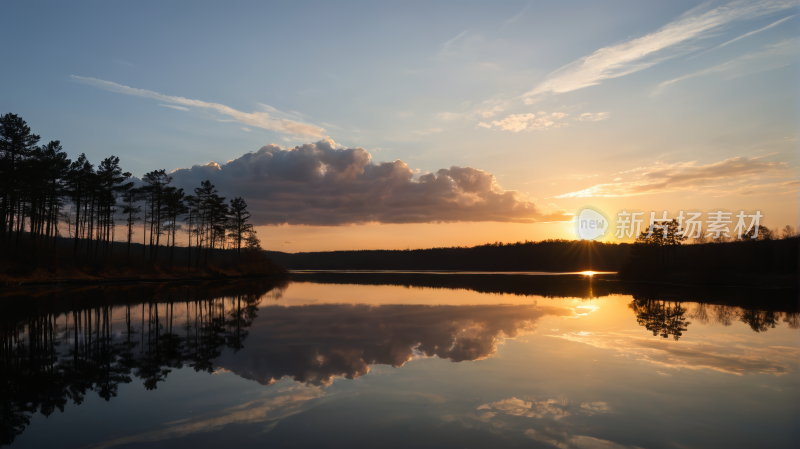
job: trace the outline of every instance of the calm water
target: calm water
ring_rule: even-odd
[[[484,286],[494,278],[467,274],[448,282],[403,278],[399,285],[386,285],[386,277],[366,279],[306,276],[294,282],[244,282],[35,290],[2,293],[2,415],[0,443],[15,447],[361,447],[523,447],[597,448],[796,447],[800,433],[800,349],[796,300],[769,292],[663,290],[658,287],[630,292],[618,284],[585,277],[562,277],[553,285],[527,280]]]

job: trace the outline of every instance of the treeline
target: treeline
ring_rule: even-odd
[[[631,245],[626,243],[622,244],[571,240],[547,240],[536,242],[529,241],[509,244],[496,243],[472,247],[461,247],[406,250],[370,250],[297,253],[293,254],[268,251],[268,256],[278,264],[292,270],[429,270],[464,271],[618,271],[628,256]]]
[[[690,245],[686,245],[687,238],[680,235],[680,228],[677,221],[661,223],[664,227],[653,232],[643,231],[632,245],[630,255],[623,265],[619,273],[620,278],[631,280],[656,280],[702,284],[755,285],[770,287],[797,288],[800,251],[800,239],[791,226],[786,226],[778,238],[779,233],[763,226],[753,229],[744,234],[742,239],[727,238],[723,240],[705,239]]]
[[[58,140],[39,146],[40,136],[33,133],[25,121],[13,113],[0,116],[0,240],[0,262],[13,265],[24,264],[34,252],[49,255],[47,268],[53,269],[66,259],[73,265],[102,266],[110,261],[116,236],[118,220],[123,222],[123,241],[127,244],[125,261],[130,262],[132,257],[141,257],[142,261],[154,264],[159,260],[159,252],[167,252],[169,268],[176,262],[174,258],[179,232],[185,232],[190,253],[181,262],[188,269],[214,264],[214,249],[235,248],[238,255],[243,250],[261,253],[260,242],[252,225],[246,202],[240,197],[227,202],[208,180],[189,193],[171,184],[172,180],[164,168],[146,173],[137,187],[131,174],[123,171],[116,156],[110,156],[94,166],[83,153],[74,162],[68,158]],[[141,255],[131,254],[131,245],[138,228],[141,233],[142,250]],[[70,254],[66,257],[58,251],[64,247],[56,242],[63,237],[72,239]]]

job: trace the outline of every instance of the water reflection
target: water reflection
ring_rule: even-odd
[[[267,386],[287,377],[310,387],[327,387],[338,377],[356,380],[376,365],[399,367],[416,358],[434,357],[455,362],[475,361],[492,357],[503,340],[517,338],[534,331],[544,318],[582,318],[576,306],[552,305],[544,297],[521,304],[501,304],[502,298],[485,297],[486,304],[454,305],[336,303],[332,304],[275,305],[289,284],[285,281],[250,281],[30,290],[4,293],[0,320],[2,398],[0,405],[0,445],[11,444],[26,428],[35,412],[48,417],[71,402],[79,406],[90,393],[109,401],[119,395],[120,385],[138,382],[147,390],[157,389],[177,369],[188,368],[198,372],[228,371]],[[532,279],[530,284],[508,276],[505,283],[489,285],[486,281],[439,275],[435,278],[402,279],[401,285],[547,297],[586,298],[619,295],[634,289],[625,301],[643,330],[637,336],[611,331],[564,334],[561,338],[616,351],[666,368],[705,368],[731,374],[755,373],[784,374],[790,371],[790,359],[798,354],[794,348],[768,347],[758,353],[709,339],[688,342],[682,339],[693,325],[746,323],[755,333],[766,332],[784,323],[791,329],[800,329],[800,315],[781,297],[758,301],[771,307],[741,307],[704,302],[683,303],[675,290],[656,290],[582,278]],[[609,413],[606,402],[570,403],[562,398],[510,398],[482,404],[471,416],[446,415],[445,422],[498,419],[504,415],[553,419]],[[236,422],[249,422],[254,414],[271,419],[291,413],[303,403],[324,394],[318,388],[247,403],[216,420],[179,423],[169,428],[175,435],[186,435],[198,427],[213,428]],[[552,422],[546,426],[525,430],[528,437],[542,442],[574,445],[591,437],[570,433]],[[368,278],[363,283],[376,283],[382,278]],[[315,281],[330,284],[331,277]],[[682,295],[695,298],[697,291]]]
[[[634,297],[628,307],[636,313],[637,323],[652,332],[653,336],[670,337],[677,341],[687,330],[691,322],[686,320],[691,317],[704,324],[714,323],[729,326],[738,320],[746,324],[755,332],[765,332],[776,327],[782,319],[792,329],[800,329],[800,315],[796,312],[783,312],[772,310],[760,310],[715,304],[698,303],[693,304],[694,309],[690,314],[688,308],[681,303],[674,301],[668,301]]]
[[[691,323],[687,321],[686,313],[687,309],[677,302],[662,301],[644,298],[635,298],[629,305],[636,315],[637,321],[639,325],[643,326],[655,336],[660,336],[664,338],[673,337],[677,342]]]
[[[357,378],[369,372],[369,366],[377,364],[399,367],[415,357],[437,357],[455,362],[480,360],[493,355],[499,342],[507,338],[515,338],[535,328],[537,320],[544,316],[575,316],[574,309],[559,307],[542,307],[534,305],[501,305],[455,306],[331,304],[294,307],[268,307],[257,323],[257,339],[249,341],[245,357],[227,354],[217,361],[217,365],[238,375],[265,384],[270,384],[288,375],[296,381],[318,386],[329,385],[334,377]]]
[[[276,288],[285,288],[285,283],[273,284],[253,283],[245,285],[215,285],[203,284],[179,287],[165,285],[149,288],[134,287],[109,290],[97,288],[71,290],[67,296],[57,290],[39,296],[20,294],[4,297],[6,307],[0,327],[3,349],[1,357],[3,393],[0,409],[0,445],[9,444],[23,431],[36,411],[47,417],[57,409],[62,412],[69,400],[79,406],[90,391],[107,401],[116,396],[119,385],[132,382],[132,376],[141,380],[147,390],[156,389],[172,370],[188,366],[197,371],[213,372],[213,362],[226,346],[234,352],[242,349],[258,309],[256,305],[266,293]],[[113,322],[121,313],[124,318],[124,328],[114,332]],[[130,296],[145,293],[152,300],[136,303]],[[139,311],[140,322],[135,322],[131,315]],[[226,293],[241,293],[234,296],[221,296]]]

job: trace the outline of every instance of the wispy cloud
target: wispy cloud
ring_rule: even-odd
[[[795,57],[800,51],[800,38],[792,38],[779,43],[766,46],[765,50],[749,53],[738,57],[719,65],[692,73],[663,82],[659,85],[655,92],[656,93],[660,92],[664,87],[677,82],[691,78],[716,73],[730,73],[729,78],[765,71],[785,66],[791,63],[796,59]]]
[[[491,117],[505,110],[509,101],[495,98],[476,104],[472,104],[469,102],[463,103],[462,112],[444,112],[437,114],[437,118],[445,120],[454,120],[467,119],[486,118]]]
[[[189,109],[185,107],[173,105],[169,105],[161,104],[158,106],[161,106],[178,110],[185,111],[189,111]]]
[[[609,113],[607,112],[591,113],[587,112],[580,115],[576,120],[583,121],[601,121],[609,118]]]
[[[454,57],[463,57],[473,53],[482,45],[484,44],[484,38],[481,34],[472,33],[467,29],[460,33],[456,36],[443,44],[438,56],[439,58]]]
[[[162,429],[117,438],[101,442],[90,447],[97,449],[137,443],[149,443],[185,437],[194,434],[217,431],[228,425],[237,424],[253,424],[262,423],[266,424],[265,430],[270,430],[278,421],[295,414],[303,412],[310,407],[309,402],[326,394],[321,389],[305,387],[291,389],[289,394],[257,400],[222,410],[221,412],[165,423]]]
[[[797,6],[800,2],[796,0],[772,0],[748,1],[740,0],[708,10],[707,4],[694,8],[657,31],[642,37],[599,49],[593,53],[563,67],[552,73],[532,90],[522,96],[527,104],[535,102],[542,95],[548,93],[564,93],[595,85],[606,79],[619,77],[645,69],[677,54],[666,54],[665,50],[673,48],[699,38],[705,37],[712,32],[733,21],[751,19]]]
[[[696,165],[695,161],[682,163],[666,164],[661,163],[648,167],[641,167],[616,174],[627,173],[633,176],[633,181],[598,184],[589,188],[560,195],[554,198],[613,197],[621,197],[689,190],[699,193],[709,193],[721,196],[734,192],[746,192],[748,188],[763,187],[757,184],[759,179],[764,176],[773,177],[790,176],[790,171],[785,162],[764,162],[756,158],[737,157],[706,165]],[[786,191],[797,190],[797,185],[789,183],[771,183],[770,186],[781,188]]]
[[[512,17],[507,20],[503,23],[503,27],[514,23],[520,19],[527,11],[530,7],[531,5],[530,3],[525,6],[516,14]]]
[[[510,115],[503,119],[490,122],[479,122],[478,126],[489,129],[494,129],[514,132],[540,130],[544,130],[552,128],[559,128],[569,126],[567,122],[558,122],[569,114],[561,112],[556,112],[548,114],[544,112],[539,112],[538,114],[528,113]]]
[[[179,105],[185,108],[195,108],[213,110],[230,117],[235,121],[243,124],[288,134],[313,137],[325,137],[325,130],[315,126],[287,119],[274,117],[267,112],[256,111],[251,113],[242,112],[221,104],[188,99],[182,97],[170,96],[147,90],[134,88],[107,81],[91,78],[72,75],[71,80],[113,92],[153,99],[166,103]]]
[[[687,59],[693,59],[697,57],[712,51],[726,46],[732,43],[745,38],[766,30],[776,26],[783,22],[784,22],[796,16],[795,15],[791,15],[775,22],[762,28],[746,33],[742,35],[710,49],[697,54]]]

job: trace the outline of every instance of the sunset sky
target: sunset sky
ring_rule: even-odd
[[[588,1],[584,2],[423,2],[369,3],[159,2],[67,4],[8,3],[0,17],[4,70],[0,70],[0,113],[12,112],[23,117],[44,142],[58,139],[73,160],[83,151],[95,165],[110,154],[120,156],[122,167],[138,177],[154,169],[173,171],[174,183],[189,190],[209,178],[225,197],[243,196],[250,205],[264,248],[289,252],[342,249],[402,249],[576,237],[572,218],[583,206],[594,206],[612,217],[619,211],[717,211],[761,211],[768,227],[798,226],[798,53],[800,49],[798,1],[670,2]]]

